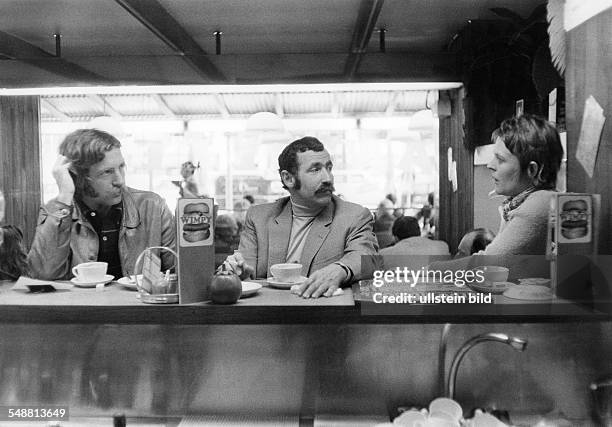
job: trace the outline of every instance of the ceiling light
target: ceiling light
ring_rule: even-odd
[[[247,119],[246,124],[246,131],[256,131],[265,132],[269,131],[276,132],[285,132],[285,128],[282,119],[277,115],[273,113],[269,112],[259,112],[252,115]]]
[[[37,95],[65,95],[96,94],[100,95],[113,94],[186,94],[229,93],[265,93],[270,92],[274,93],[283,92],[315,92],[326,91],[331,92],[338,91],[342,92],[363,90],[372,91],[399,91],[448,90],[463,87],[461,82],[424,82],[422,83],[335,83],[313,84],[236,85],[175,85],[153,86],[99,86],[77,87],[57,87],[0,89],[0,96]]]

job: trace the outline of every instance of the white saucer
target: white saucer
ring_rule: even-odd
[[[523,279],[518,279],[520,285],[533,285],[549,287],[551,286],[551,281],[550,279],[542,278],[521,278]]]
[[[131,279],[127,277],[123,277],[117,280],[117,282],[125,288],[131,290],[135,291],[137,290],[137,286],[136,282]],[[142,276],[143,275],[138,275],[139,280]]]
[[[259,291],[262,287],[262,285],[258,283],[246,281],[242,281],[242,291],[241,298],[244,297],[248,297],[253,295]]]
[[[109,283],[113,280],[114,276],[112,275],[107,274],[104,276],[104,280],[92,282],[85,282],[81,281],[76,277],[70,280],[75,286],[84,288],[97,287],[95,286],[102,283],[105,284]]]
[[[467,286],[474,290],[479,292],[497,294],[501,294],[505,292],[510,288],[516,284],[506,281],[502,282],[487,282],[477,283],[479,282],[468,283]]]
[[[290,289],[293,285],[297,285],[301,284],[308,279],[306,278],[308,277],[301,276],[298,280],[290,282],[285,281],[281,281],[273,277],[271,277],[267,278],[267,283],[272,287],[282,289]]]
[[[551,300],[553,296],[550,288],[544,286],[532,285],[517,285],[512,287],[505,291],[503,295],[509,298],[517,299],[522,300]]]

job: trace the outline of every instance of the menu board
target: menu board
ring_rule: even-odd
[[[590,298],[594,284],[592,280],[592,271],[597,268],[593,261],[597,253],[597,242],[600,206],[600,196],[596,194],[568,193],[557,193],[551,200],[548,251],[551,258],[551,276],[553,288],[558,296],[570,299],[576,299],[585,300]]]
[[[209,298],[209,289],[214,271],[214,202],[212,198],[180,198],[177,203],[176,221],[177,225],[177,246],[179,258],[179,282],[178,286],[179,292],[179,304],[185,304],[204,301]]]

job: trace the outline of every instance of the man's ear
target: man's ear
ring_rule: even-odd
[[[280,173],[281,179],[283,183],[287,188],[292,189],[294,188],[295,184],[295,176],[286,170],[282,170]]]

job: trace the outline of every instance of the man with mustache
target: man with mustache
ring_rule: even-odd
[[[98,129],[79,129],[66,136],[59,148],[59,155],[51,171],[58,186],[58,196],[41,208],[36,232],[28,260],[33,276],[47,280],[70,279],[72,267],[84,262],[101,261],[109,263],[107,273],[117,278],[134,273],[135,260],[143,250],[152,246],[165,246],[175,249],[175,225],[173,216],[163,199],[155,193],[128,188],[125,184],[125,173],[126,165],[120,149],[121,143],[113,136]],[[174,262],[172,255],[164,250],[161,261],[163,270],[171,268]]]
[[[309,278],[299,286],[297,293],[305,298],[332,295],[340,286],[371,276],[373,272],[370,261],[362,266],[362,255],[371,256],[377,254],[378,246],[372,229],[373,221],[371,213],[362,206],[344,201],[333,195],[334,190],[333,165],[330,155],[319,140],[313,137],[305,137],[289,144],[278,157],[280,176],[283,186],[291,194],[272,203],[253,206],[248,210],[238,252],[227,258],[225,265],[237,272],[243,279],[248,277],[265,278],[270,276],[270,266],[279,263],[302,263],[302,275]]]

